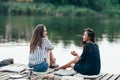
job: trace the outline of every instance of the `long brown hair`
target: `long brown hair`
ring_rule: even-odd
[[[30,53],[35,50],[35,49],[37,45],[41,47],[42,43],[42,37],[44,36],[42,36],[44,29],[45,25],[41,24],[39,24],[36,26],[31,39],[30,42]]]

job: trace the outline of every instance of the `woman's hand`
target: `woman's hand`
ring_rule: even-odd
[[[74,56],[79,56],[75,51],[71,51],[71,54]]]

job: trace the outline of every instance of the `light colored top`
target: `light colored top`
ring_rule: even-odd
[[[29,64],[30,64],[34,65],[39,64],[44,61],[45,61],[46,57],[47,59],[47,54],[48,50],[50,50],[54,48],[51,43],[47,38],[42,38],[42,47],[36,46],[36,48],[33,53],[33,50],[29,56]]]

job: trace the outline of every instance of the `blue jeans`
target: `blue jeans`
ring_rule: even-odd
[[[32,69],[36,72],[43,72],[47,71],[48,67],[49,67],[48,63],[44,61],[45,62],[43,62],[39,64],[34,65],[30,64],[29,65],[30,68],[34,68]]]

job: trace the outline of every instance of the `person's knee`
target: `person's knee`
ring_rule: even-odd
[[[75,64],[73,63],[69,66],[74,69]]]

